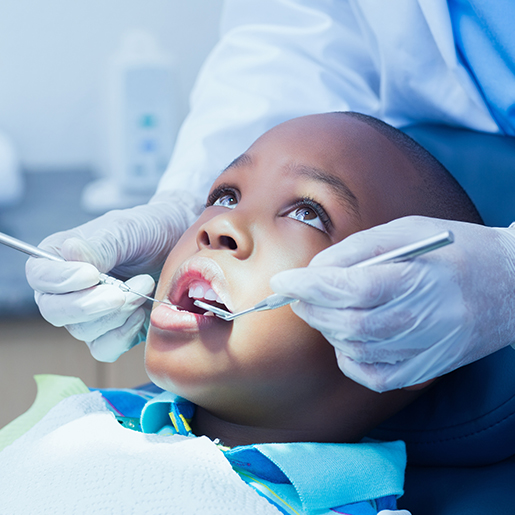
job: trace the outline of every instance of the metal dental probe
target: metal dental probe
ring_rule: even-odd
[[[45,258],[55,261],[64,262],[65,260],[61,257],[41,249],[32,245],[0,232],[0,243],[36,258]],[[126,283],[121,280],[115,278],[104,273],[99,273],[99,280],[100,284],[104,284],[117,286],[120,290],[137,295],[153,302],[157,302],[172,306],[174,305],[167,301],[158,300],[138,292],[129,287]]]
[[[454,237],[451,231],[444,232],[417,242],[403,246],[357,263],[349,267],[365,267],[383,263],[404,261],[437,249],[454,242]],[[217,316],[226,321],[230,321],[242,315],[254,312],[275,309],[287,305],[299,299],[297,299],[277,294],[273,294],[251,308],[235,313],[230,312],[208,304],[197,299],[194,303],[197,307],[213,312]]]

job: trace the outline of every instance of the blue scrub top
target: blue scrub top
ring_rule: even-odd
[[[473,77],[499,127],[506,135],[515,136],[515,2],[511,0],[447,0],[452,23],[457,53],[463,64]]]

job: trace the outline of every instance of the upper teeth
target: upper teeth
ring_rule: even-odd
[[[196,282],[191,284],[189,288],[188,297],[198,299],[203,299],[213,301],[223,304],[222,300],[216,293],[208,284]]]

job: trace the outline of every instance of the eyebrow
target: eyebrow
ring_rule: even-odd
[[[252,160],[250,156],[249,155],[244,153],[239,156],[232,161],[221,173],[223,173],[228,170],[232,168],[236,168],[244,166],[251,165],[252,164]]]
[[[329,173],[322,169],[310,166],[297,164],[287,166],[287,171],[299,176],[303,176],[315,181],[323,183],[329,186],[345,209],[349,209],[356,217],[360,218],[359,206],[359,202],[357,197],[342,179]],[[252,165],[252,160],[250,156],[244,153],[235,159],[224,169],[222,173],[230,169]]]
[[[355,216],[360,217],[359,206],[359,201],[352,191],[341,178],[337,177],[320,168],[303,165],[291,165],[288,169],[298,176],[305,176],[312,180],[326,184],[331,188],[340,202],[345,208],[350,210]]]

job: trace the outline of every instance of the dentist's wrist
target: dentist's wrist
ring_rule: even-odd
[[[160,204],[174,211],[180,211],[182,215],[181,217],[184,231],[198,219],[204,208],[204,203],[198,196],[188,192],[180,190],[162,190],[154,195],[149,202],[150,205],[158,206]]]
[[[515,270],[515,222],[512,222],[508,228],[494,228],[502,234],[502,240],[504,245],[508,252],[512,249],[510,260],[511,265]],[[515,350],[515,340],[510,346]]]

